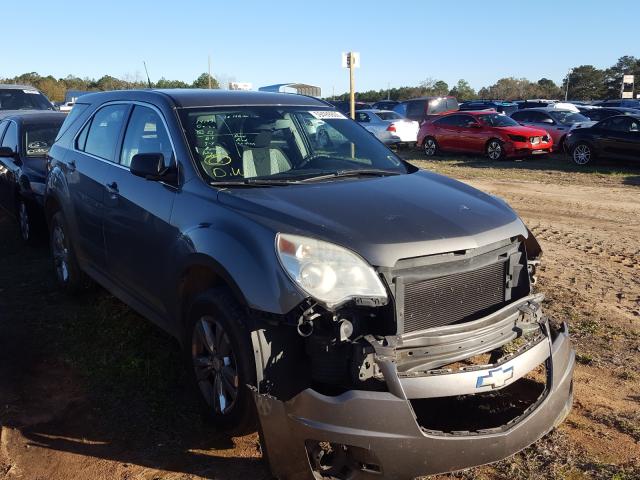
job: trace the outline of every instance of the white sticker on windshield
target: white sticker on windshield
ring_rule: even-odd
[[[334,119],[346,119],[347,117],[340,112],[336,111],[309,111],[310,114],[317,119],[325,120]]]
[[[29,94],[36,94],[36,95],[40,93],[36,90],[23,90],[24,93]]]

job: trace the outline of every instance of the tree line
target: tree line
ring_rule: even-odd
[[[640,59],[633,56],[622,56],[611,68],[599,69],[591,65],[583,65],[573,68],[560,85],[547,78],[542,78],[537,81],[512,77],[502,78],[492,85],[475,91],[466,80],[461,79],[451,87],[444,81],[428,78],[417,86],[412,86],[357,92],[358,101],[373,102],[389,98],[393,100],[403,100],[424,96],[434,96],[451,95],[462,101],[479,98],[511,100],[533,98],[564,99],[568,82],[568,99],[573,100],[596,100],[620,97],[623,74],[632,74],[636,76],[637,82],[636,93],[640,93]],[[63,101],[67,90],[98,91],[125,89],[147,88],[149,83],[137,77],[128,76],[121,79],[106,75],[98,79],[80,78],[72,75],[57,79],[52,76],[41,76],[34,71],[11,78],[0,79],[0,83],[13,83],[29,85],[38,88],[53,101]],[[191,83],[163,78],[150,85],[155,88],[207,88],[209,84],[209,73],[203,73]],[[219,82],[211,76],[211,88],[220,88]],[[348,100],[349,94],[345,93],[334,98],[340,100]]]
[[[68,90],[92,91],[102,91],[126,89],[134,89],[149,88],[149,83],[136,77],[127,76],[121,79],[109,75],[105,75],[99,79],[81,78],[72,75],[57,79],[52,76],[42,76],[35,72],[30,72],[10,78],[0,78],[0,83],[7,83],[33,86],[44,93],[52,101],[63,101]],[[150,84],[154,88],[209,88],[209,73],[203,73],[191,83],[178,80],[170,80],[163,78]],[[215,77],[211,76],[211,88],[219,88],[219,84]]]
[[[445,81],[428,78],[417,86],[409,86],[396,88],[364,91],[357,93],[357,100],[365,102],[373,102],[386,99],[403,100],[424,96],[436,96],[453,95],[460,101],[476,99],[495,99],[510,100],[539,98],[552,99],[564,99],[566,93],[569,100],[596,100],[620,98],[623,74],[631,74],[636,76],[636,93],[640,93],[640,59],[633,56],[622,56],[611,68],[599,69],[591,65],[583,65],[573,68],[559,85],[547,78],[542,78],[537,81],[531,81],[525,78],[508,77],[499,79],[495,84],[475,91],[466,80],[460,79],[451,89]],[[334,97],[338,100],[348,100],[349,92]]]

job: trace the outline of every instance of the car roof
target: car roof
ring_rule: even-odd
[[[397,112],[392,111],[394,110],[378,109],[362,109],[357,111],[360,111],[358,112],[375,113],[387,113],[385,112],[397,114]]]
[[[21,90],[36,90],[40,91],[38,89],[32,86],[15,84],[0,84],[0,90],[4,89]]]
[[[560,112],[579,113],[572,110],[560,108],[546,107],[533,107],[535,108],[530,108],[519,110],[516,112],[514,112],[514,114],[520,112],[538,111],[546,113],[555,112]]]
[[[158,100],[163,101],[170,100],[176,108],[184,108],[218,106],[242,106],[246,105],[257,106],[261,105],[284,106],[299,106],[322,107],[333,106],[326,102],[313,97],[295,94],[248,91],[234,91],[211,89],[146,89],[142,90],[121,90],[105,92],[88,93],[79,98],[78,103],[90,103],[120,100]]]
[[[67,117],[67,113],[63,112],[42,110],[28,110],[24,111],[13,111],[10,113],[1,117],[0,120],[11,120],[25,124],[30,124],[47,123],[52,121],[58,119],[62,122]]]

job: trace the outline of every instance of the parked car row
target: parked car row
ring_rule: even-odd
[[[259,420],[264,453],[276,478],[365,477],[412,478],[497,461],[526,447],[564,420],[571,408],[575,358],[566,326],[543,315],[542,296],[531,289],[542,251],[532,233],[505,202],[452,179],[420,169],[402,160],[360,126],[380,122],[414,128],[411,122],[379,110],[361,110],[370,120],[359,125],[320,99],[275,93],[186,90],[101,92],[82,96],[59,128],[61,114],[23,113],[2,119],[0,134],[3,176],[0,191],[12,210],[16,199],[37,193],[45,199],[32,202],[46,220],[52,261],[58,283],[65,290],[80,293],[93,280],[175,337],[182,347],[189,377],[206,413],[221,430],[234,434],[255,430]],[[541,130],[519,126],[505,115],[484,111],[443,115],[422,125],[484,133],[530,152],[552,148],[552,138]],[[497,142],[488,152],[497,157],[516,152]],[[443,106],[421,101],[423,114]],[[40,172],[20,181],[29,169]]]

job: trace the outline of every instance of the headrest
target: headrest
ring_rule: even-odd
[[[271,142],[272,136],[272,132],[267,130],[263,130],[256,134],[254,141],[254,148],[265,148],[269,146]]]

